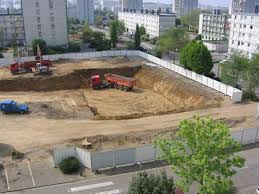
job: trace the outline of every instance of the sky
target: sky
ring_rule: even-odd
[[[229,0],[199,0],[199,3],[202,4],[206,5],[221,6],[228,6],[229,4]],[[172,0],[159,0],[160,3],[172,3]],[[144,0],[144,2],[157,2],[157,0]]]

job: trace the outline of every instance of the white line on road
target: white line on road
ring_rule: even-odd
[[[34,178],[32,174],[32,172],[29,161],[28,159],[27,162],[29,170],[32,180],[33,186],[35,186],[35,183]]]
[[[115,190],[106,191],[95,193],[96,194],[118,194],[123,192],[118,189]]]
[[[6,178],[6,182],[8,189],[9,191],[10,189],[9,180],[7,172],[6,167],[4,167],[5,171]]]
[[[97,188],[102,187],[113,185],[115,184],[112,182],[102,182],[104,183],[100,183],[89,185],[78,187],[71,188],[67,191],[72,192],[74,192],[86,190]]]

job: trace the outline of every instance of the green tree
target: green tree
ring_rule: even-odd
[[[112,49],[111,48],[111,44],[109,40],[107,39],[106,38],[105,34],[101,32],[93,32],[92,38],[90,42],[91,43],[91,47],[96,48],[97,51],[108,50]]]
[[[181,20],[178,18],[176,18],[175,23],[176,27],[177,26],[181,25]]]
[[[41,50],[42,55],[46,54],[47,50],[47,45],[45,41],[46,40],[40,39],[33,39],[32,42],[32,46],[35,57],[37,54],[37,48],[38,44]]]
[[[162,172],[161,175],[155,175],[153,174],[149,175],[145,172],[142,172],[137,174],[137,176],[133,178],[131,182],[128,190],[128,194],[175,194],[174,190],[175,190],[174,180],[171,178],[169,178],[167,177],[165,172]]]
[[[103,17],[99,15],[98,14],[95,18],[95,25],[98,27],[103,26]]]
[[[163,53],[167,53],[165,52],[180,50],[188,44],[189,40],[189,35],[182,29],[176,28],[172,28],[165,32],[165,34],[160,37],[156,45],[156,49],[161,51]]]
[[[84,24],[83,29],[82,37],[81,38],[85,44],[86,43],[89,42],[91,40],[93,32],[89,26],[90,25]]]
[[[188,26],[188,29],[192,31],[196,31],[198,30],[199,22],[199,16],[201,12],[205,13],[209,12],[205,10],[195,9],[193,10],[192,11],[185,15],[180,18],[181,22],[182,25],[187,26]]]
[[[0,27],[0,51],[4,46],[4,31],[3,27]]]
[[[123,21],[119,21],[118,19],[118,27],[117,32],[119,36],[123,35],[123,34],[125,30],[125,23]]]
[[[145,35],[146,34],[146,30],[144,26],[142,24],[139,28],[139,29],[141,36]]]
[[[118,24],[119,26],[118,20],[112,20],[109,25],[110,35],[110,36],[112,47],[116,48],[117,47],[118,37]]]
[[[135,49],[138,49],[136,50],[140,49],[141,41],[141,34],[140,29],[138,24],[137,23],[135,32],[134,37],[134,43]]]
[[[213,67],[213,64],[212,57],[209,51],[206,46],[205,47],[201,41],[191,41],[187,46],[182,49],[180,56],[180,63],[185,66],[184,67],[197,73],[202,74],[208,75]]]
[[[193,182],[198,184],[198,194],[228,194],[233,185],[231,178],[236,172],[233,167],[242,168],[244,165],[245,160],[235,153],[241,150],[241,145],[234,140],[231,136],[229,128],[222,122],[214,120],[210,118],[203,118],[195,117],[194,119],[188,120],[184,120],[180,123],[179,130],[176,134],[176,140],[158,140],[156,143],[161,151],[161,158],[167,161],[171,165],[173,170],[180,178],[177,184],[183,191],[188,191]]]
[[[241,79],[242,73],[248,66],[249,60],[246,58],[242,56],[237,53],[236,53],[234,54],[233,54],[228,62],[222,64],[221,67],[221,75],[220,77],[223,82],[229,85],[236,87],[239,85],[239,80]]]

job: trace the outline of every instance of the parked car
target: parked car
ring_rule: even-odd
[[[19,104],[16,102],[12,100],[5,100],[0,102],[0,110],[3,114],[16,113],[25,114],[23,113],[28,113],[29,109],[29,106],[25,104]]]

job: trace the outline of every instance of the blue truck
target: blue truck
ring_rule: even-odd
[[[16,102],[12,100],[3,100],[5,101],[0,101],[0,111],[4,114],[14,113],[18,113],[23,114],[28,113],[29,109],[29,106],[24,104],[19,104]]]

